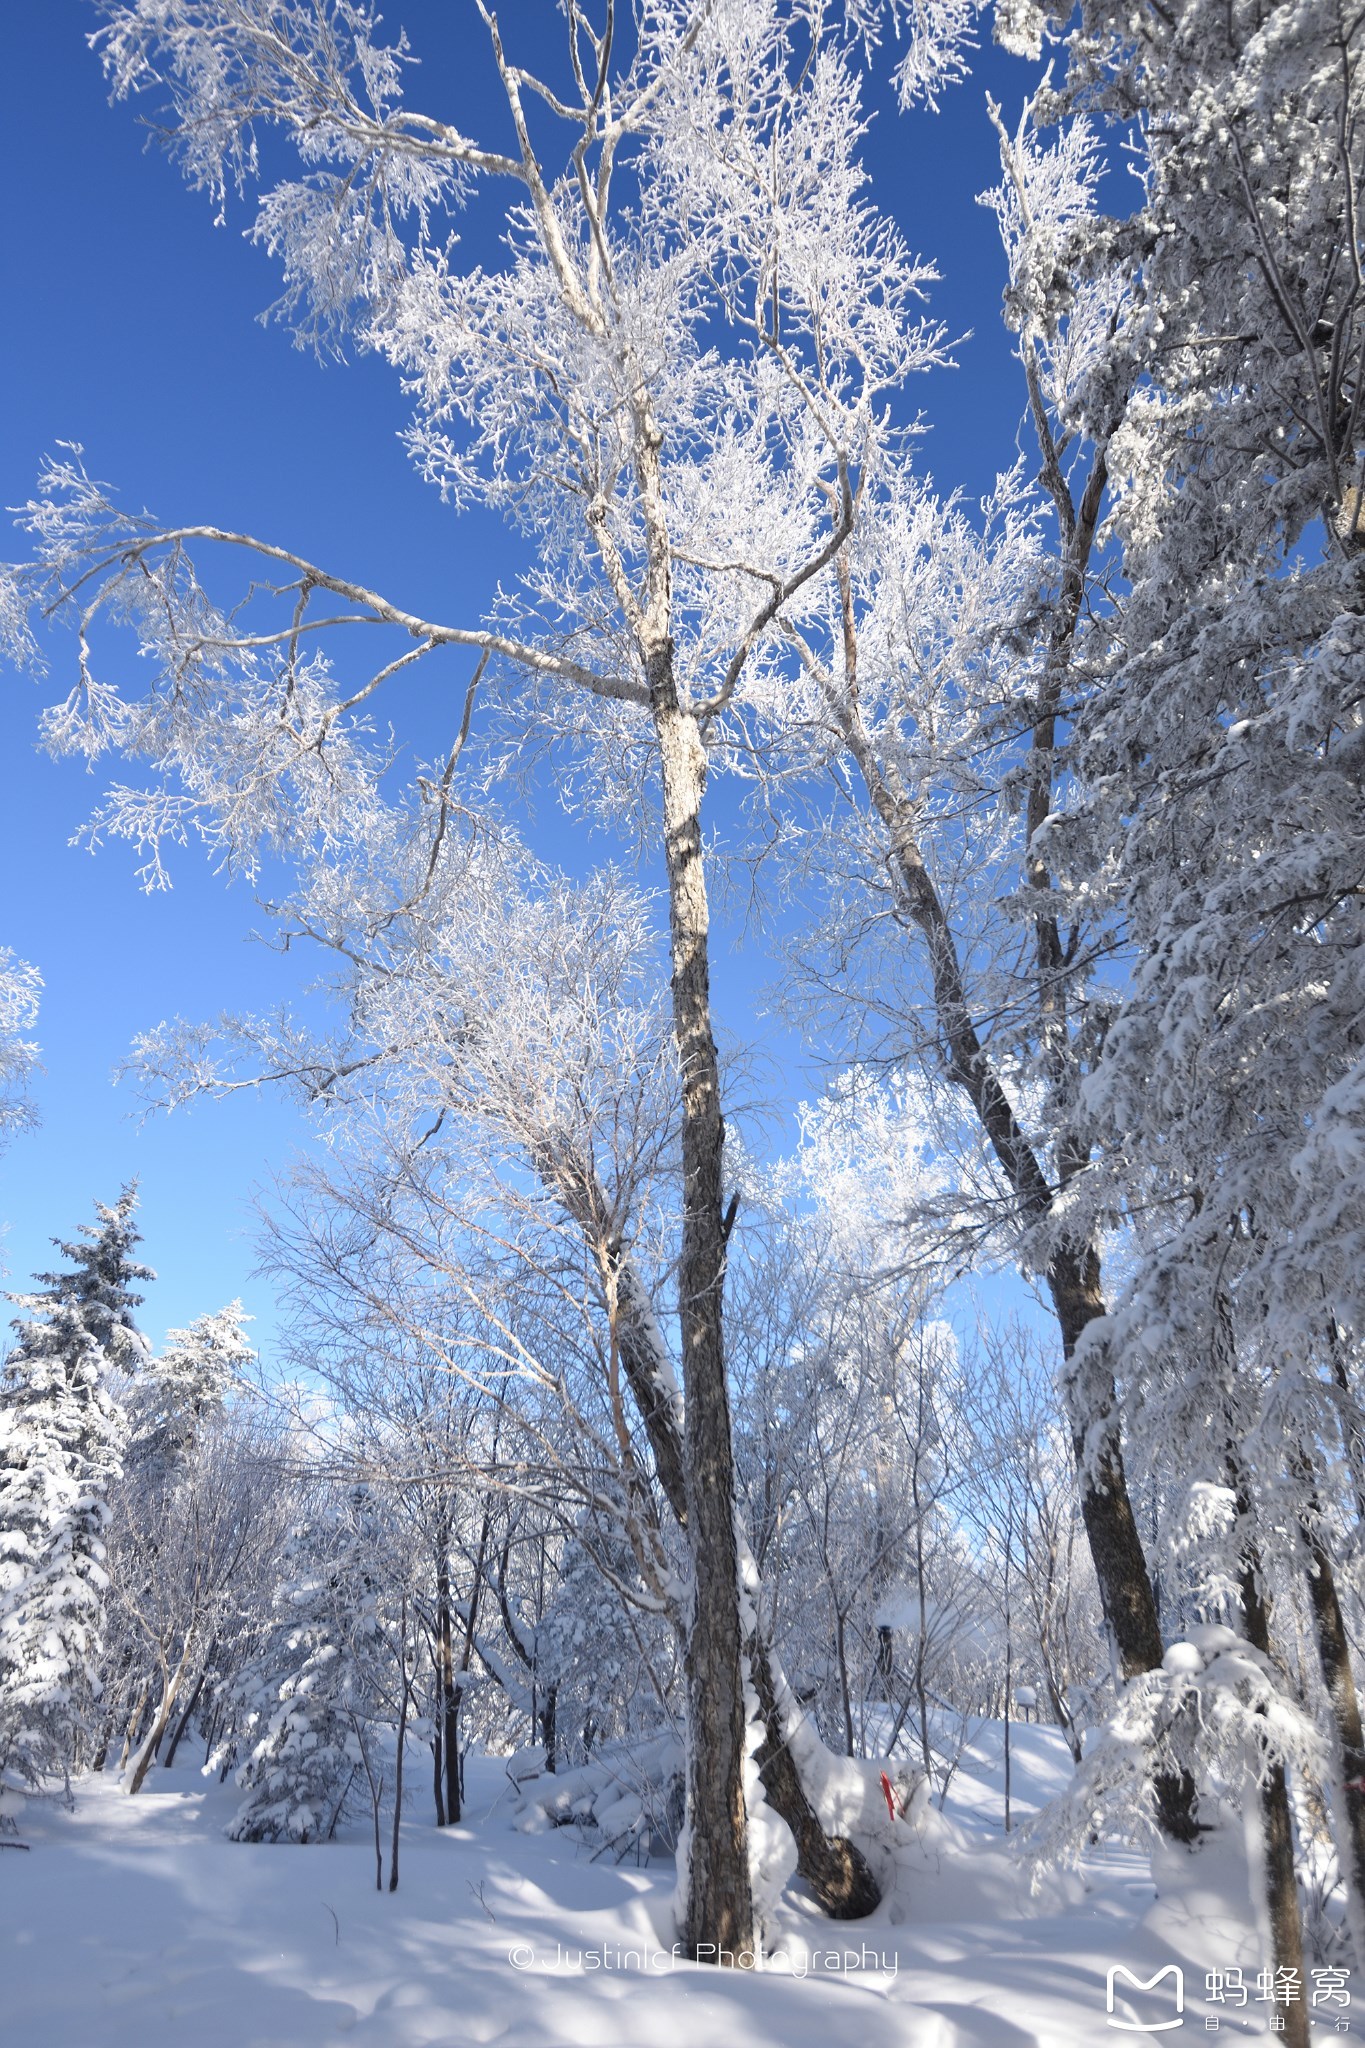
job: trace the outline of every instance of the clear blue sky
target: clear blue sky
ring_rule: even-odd
[[[60,439],[82,441],[91,470],[168,521],[210,521],[270,537],[435,617],[474,620],[508,557],[508,541],[487,517],[455,518],[413,474],[396,440],[406,412],[392,373],[374,360],[324,368],[257,316],[278,289],[268,258],[243,240],[241,211],[216,229],[208,201],[188,192],[126,106],[110,107],[85,35],[95,20],[84,0],[13,0],[6,12],[0,188],[6,192],[0,485],[7,506],[29,495],[40,458]],[[0,675],[0,938],[43,972],[41,1127],[0,1158],[0,1250],[14,1287],[48,1261],[48,1238],[67,1235],[132,1174],[140,1177],[146,1258],[160,1271],[144,1315],[151,1335],[240,1294],[268,1343],[273,1312],[269,1286],[255,1278],[253,1197],[308,1132],[279,1102],[242,1099],[147,1123],[110,1077],[136,1033],[175,1013],[195,1017],[286,1000],[300,967],[251,942],[254,908],[245,890],[227,887],[191,852],[180,858],[171,894],[140,895],[126,848],[93,854],[69,845],[98,789],[75,764],[52,764],[33,750],[36,710],[69,686],[71,642],[57,637],[49,686]],[[938,481],[980,494],[1012,457],[1022,395],[998,317],[1004,270],[992,220],[973,197],[999,174],[983,100],[988,86],[1014,114],[1030,81],[1027,67],[987,48],[972,79],[946,96],[940,116],[880,108],[868,152],[882,203],[892,205],[911,244],[943,271],[933,308],[963,340],[957,370],[924,379],[920,399],[933,425],[925,456]],[[408,86],[412,103],[486,133],[484,110],[494,105],[481,29],[467,0],[393,0],[386,13],[425,61]],[[749,1038],[769,964],[755,946],[727,945],[717,960],[717,1000],[736,1031]],[[552,0],[517,0],[499,11],[510,50],[559,25]],[[788,1103],[819,1086],[787,1037],[769,1035]],[[551,856],[574,860],[550,809],[531,833]]]

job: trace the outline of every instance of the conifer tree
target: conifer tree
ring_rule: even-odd
[[[248,1796],[226,1831],[232,1840],[313,1842],[331,1837],[357,1775],[370,1769],[365,1747],[374,1654],[377,1646],[376,1582],[369,1558],[374,1533],[362,1514],[322,1514],[298,1526],[285,1553],[285,1572],[275,1595],[282,1625],[256,1669],[244,1675],[240,1690],[249,1695],[247,1726],[259,1735],[236,1779]]]
[[[144,1370],[151,1350],[133,1315],[143,1298],[133,1284],[155,1279],[155,1271],[133,1258],[133,1249],[142,1239],[133,1219],[137,1206],[137,1182],[128,1183],[113,1206],[95,1203],[97,1223],[79,1225],[78,1242],[52,1241],[72,1266],[71,1272],[38,1274],[48,1293],[16,1299],[22,1308],[58,1295],[72,1303],[92,1341],[101,1349],[108,1368],[127,1380],[133,1380]]]
[[[14,1782],[31,1787],[70,1772],[89,1711],[101,1688],[99,1667],[107,1580],[104,1568],[109,1488],[121,1469],[123,1419],[107,1385],[112,1368],[131,1373],[141,1365],[147,1348],[132,1316],[140,1300],[131,1283],[152,1275],[133,1259],[135,1190],[129,1187],[112,1208],[97,1204],[97,1224],[82,1226],[82,1243],[59,1243],[72,1269],[42,1276],[42,1291],[12,1298],[24,1313],[13,1325],[17,1340],[0,1381],[0,1769]]]
[[[196,1317],[187,1328],[169,1330],[163,1352],[149,1362],[138,1386],[130,1393],[130,1463],[168,1473],[183,1462],[208,1422],[222,1413],[228,1390],[256,1356],[243,1331],[247,1317],[239,1300],[219,1310]]]

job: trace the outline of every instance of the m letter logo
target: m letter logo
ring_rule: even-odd
[[[1183,2026],[1184,2000],[1183,1970],[1174,1964],[1161,1968],[1150,1980],[1142,1980],[1123,1965],[1109,1966],[1106,1981],[1106,2001],[1107,2023],[1111,2028],[1142,2033],[1153,2033]],[[1117,1979],[1122,1978],[1135,1990],[1152,1992],[1168,1977],[1174,1980],[1175,2016],[1162,2019],[1128,2019],[1115,2015],[1115,1995]]]

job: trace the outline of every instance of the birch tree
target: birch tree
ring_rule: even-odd
[[[534,545],[535,567],[480,623],[435,622],[277,544],[213,528],[127,518],[70,455],[53,465],[30,512],[47,602],[84,622],[123,615],[155,658],[159,682],[144,699],[124,699],[86,659],[77,691],[48,722],[53,746],[147,756],[167,774],[159,790],[114,792],[98,827],[142,843],[153,882],[164,838],[197,829],[237,861],[339,832],[374,783],[357,719],[393,675],[459,646],[478,653],[478,677],[527,723],[578,748],[607,804],[621,803],[621,761],[645,763],[646,810],[668,881],[672,1023],[682,1088],[679,1277],[683,1491],[694,1584],[689,1646],[691,1862],[684,1934],[693,1948],[748,1954],[754,1938],[744,1842],[744,1704],[723,1318],[726,1206],[721,1078],[711,1017],[703,803],[713,747],[744,673],[765,663],[773,625],[854,529],[877,397],[941,353],[916,304],[927,274],[859,191],[857,81],[833,19],[779,2],[657,0],[625,34],[609,2],[595,22],[574,0],[554,76],[533,74],[505,49],[497,18],[478,8],[501,93],[499,148],[403,101],[404,46],[384,43],[369,5],[110,4],[99,42],[115,94],[157,93],[169,145],[192,183],[217,198],[258,188],[265,131],[296,147],[301,174],[260,192],[254,230],[284,271],[283,314],[323,346],[347,335],[393,362],[418,400],[409,442],[418,467],[456,503],[483,502],[520,524]],[[503,265],[465,270],[447,229],[476,184],[508,194]],[[341,619],[392,627],[402,650],[360,682],[340,685],[314,636]],[[196,576],[192,552],[239,550],[271,585],[264,618],[216,609]],[[783,486],[800,515],[779,525],[775,567],[754,578],[741,547],[761,476]],[[447,820],[459,735],[425,786],[436,841]],[[820,377],[830,343],[860,351],[862,375]],[[941,61],[937,40],[919,34],[912,48],[923,76]],[[874,36],[877,9],[857,8],[847,24]],[[775,241],[773,197],[792,230]]]

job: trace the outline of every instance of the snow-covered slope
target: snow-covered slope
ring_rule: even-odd
[[[130,1801],[107,1779],[79,1784],[75,1811],[29,1809],[24,1827],[32,1852],[0,1856],[0,2038],[27,2048],[303,2048],[427,2048],[497,2042],[508,2048],[729,2048],[821,2048],[853,2040],[869,2048],[1074,2048],[1106,2038],[1106,1970],[1119,1963],[1144,1980],[1172,1960],[1187,1968],[1187,2027],[1204,2033],[1204,1971],[1251,1963],[1244,1879],[1236,1856],[1203,1860],[1196,1900],[1188,1872],[1164,1874],[1160,1903],[1141,1860],[1112,1854],[1035,1899],[1006,1850],[1000,1816],[1000,1729],[987,1727],[966,1757],[949,1799],[949,1818],[908,1825],[895,1888],[871,1920],[837,1928],[789,1894],[781,1949],[760,1973],[716,1971],[672,1958],[670,1862],[612,1864],[571,1828],[528,1834],[513,1826],[516,1799],[499,1763],[470,1760],[468,1825],[437,1833],[419,1800],[404,1827],[398,1893],[375,1892],[373,1843],[359,1825],[335,1844],[304,1847],[230,1844],[222,1832],[239,1796],[187,1770],[154,1771],[145,1792]],[[1014,1794],[1025,1811],[1065,1779],[1069,1760],[1052,1730],[1015,1729]],[[1154,1993],[1120,1993],[1119,2014],[1170,2004],[1170,1979]]]

